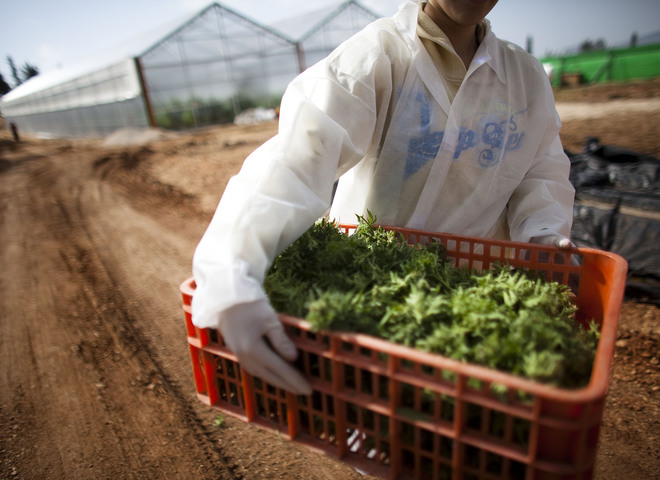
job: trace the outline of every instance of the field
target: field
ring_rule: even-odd
[[[277,131],[275,122],[251,126],[224,126],[183,133],[152,132],[137,134],[122,132],[103,140],[43,140],[27,137],[16,145],[7,131],[0,133],[1,291],[0,368],[0,478],[68,480],[75,479],[229,479],[346,480],[368,478],[336,460],[318,454],[204,407],[195,396],[178,286],[191,272],[191,257],[230,176],[238,171],[245,156]],[[599,479],[657,479],[660,466],[660,309],[654,305],[631,299],[623,307],[609,395],[601,431],[597,471]],[[612,85],[557,91],[558,109],[564,122],[562,136],[566,149],[579,152],[586,136],[599,136],[602,144],[613,144],[660,157],[660,80],[626,85]]]

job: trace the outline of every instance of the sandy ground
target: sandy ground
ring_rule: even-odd
[[[350,467],[227,416],[219,427],[214,423],[219,413],[202,405],[195,396],[178,286],[189,275],[192,255],[230,175],[237,171],[246,155],[276,131],[274,122],[247,127],[225,126],[178,134],[118,135],[106,140],[39,140],[27,137],[17,146],[6,132],[0,136],[1,290],[0,363],[0,478],[49,479],[367,479]],[[660,389],[659,346],[660,312],[657,306],[628,300],[623,307],[609,395],[602,425],[596,479],[657,479],[660,471]],[[579,151],[585,136],[599,136],[602,141],[660,157],[659,122],[660,81],[638,85],[557,92],[559,110],[565,118],[562,133],[566,148]]]
[[[580,120],[596,119],[611,116],[616,116],[622,113],[650,115],[660,110],[660,99],[654,98],[646,100],[637,99],[623,100],[612,100],[597,104],[585,102],[563,103],[559,104],[557,109],[561,119],[565,123]]]

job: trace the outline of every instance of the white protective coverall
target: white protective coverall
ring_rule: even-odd
[[[262,279],[275,257],[329,210],[334,180],[340,179],[329,216],[343,223],[356,223],[356,214],[375,213],[379,224],[527,242],[534,237],[549,235],[570,236],[574,190],[568,179],[570,165],[558,137],[560,126],[549,81],[540,63],[520,48],[496,38],[489,26],[454,100],[450,103],[435,66],[416,33],[419,3],[409,2],[392,18],[379,19],[341,45],[329,57],[305,71],[290,84],[282,100],[278,134],[248,156],[241,170],[228,184],[216,212],[194,255],[193,273],[197,286],[192,305],[193,321],[198,327],[218,327],[219,312],[238,304],[264,299]]]

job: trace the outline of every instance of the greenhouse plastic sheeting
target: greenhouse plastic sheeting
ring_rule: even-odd
[[[53,137],[104,136],[120,128],[154,127],[180,129],[232,122],[242,111],[255,108],[276,108],[287,85],[305,68],[328,54],[342,42],[379,17],[354,0],[346,0],[333,6],[309,12],[283,23],[281,29],[259,23],[215,1],[193,16],[142,34],[79,64],[41,74],[3,96],[0,103],[6,123],[16,122],[21,132]]]
[[[597,248],[616,253],[624,257],[629,263],[630,290],[642,290],[644,294],[660,298],[660,247],[658,243],[660,236],[660,160],[654,157],[637,153],[614,146],[601,146],[596,139],[588,139],[583,152],[578,154],[567,153],[571,159],[571,180],[576,189],[572,238],[577,245]]]
[[[572,55],[543,58],[541,61],[549,74],[553,85],[559,87],[569,83],[566,79],[571,76],[576,77],[578,83],[602,83],[616,81],[621,81],[625,82],[630,80],[652,78],[660,76],[660,44],[651,44],[629,48],[590,51]]]
[[[35,77],[26,83],[6,94],[2,99],[2,113],[6,120],[15,122],[22,132],[28,132],[44,137],[104,136],[119,128],[148,126],[136,67],[133,59],[126,59],[86,73],[78,75],[76,69],[61,72],[57,71]]]

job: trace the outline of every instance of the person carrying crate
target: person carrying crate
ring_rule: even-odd
[[[405,2],[394,16],[377,20],[342,44],[324,60],[306,70],[290,83],[281,101],[278,134],[252,153],[228,184],[215,213],[193,256],[193,275],[197,286],[192,303],[192,320],[199,327],[219,328],[225,341],[247,371],[273,385],[298,394],[310,393],[310,385],[288,362],[296,358],[296,348],[285,333],[261,286],[265,275],[274,258],[324,214],[341,223],[355,223],[357,215],[375,214],[380,224],[473,236],[536,243],[571,249],[570,235],[574,190],[569,180],[570,164],[559,139],[560,123],[549,82],[541,64],[521,48],[496,38],[486,17],[498,0],[430,0]]]

